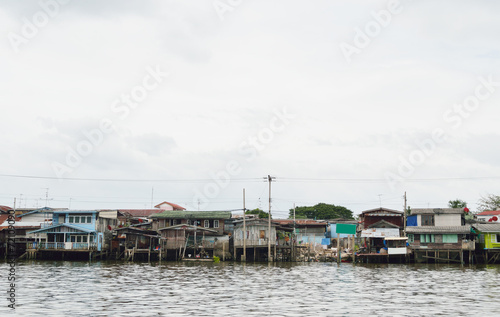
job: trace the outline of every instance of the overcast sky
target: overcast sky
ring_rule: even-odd
[[[325,202],[344,206],[356,213],[381,206],[402,211],[404,191],[412,208],[445,207],[450,199],[463,199],[474,210],[481,195],[500,194],[499,102],[500,98],[500,22],[498,15],[500,3],[489,1],[270,1],[266,0],[174,1],[3,1],[0,10],[0,99],[1,107],[0,204],[12,206],[15,197],[22,207],[45,206],[58,207],[77,209],[148,208],[166,200],[194,210],[242,209],[242,189],[246,188],[246,207],[268,209],[268,174],[277,178],[272,182],[273,216],[286,219],[289,208]]]

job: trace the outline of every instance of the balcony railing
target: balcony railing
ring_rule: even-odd
[[[53,250],[92,250],[97,249],[97,243],[91,243],[69,242],[40,242],[42,243],[34,242],[27,243],[27,248],[30,249]]]

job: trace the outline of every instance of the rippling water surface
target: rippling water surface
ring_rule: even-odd
[[[328,263],[287,264],[197,263],[183,263],[175,262],[158,264],[95,262],[64,262],[34,261],[30,262],[19,262],[16,269],[16,308],[14,312],[7,308],[8,302],[3,295],[0,316],[12,315],[27,316],[275,316],[500,316],[500,266],[469,267],[434,265],[360,265]],[[0,263],[2,295],[7,293],[7,263]]]

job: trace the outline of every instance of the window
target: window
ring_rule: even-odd
[[[87,218],[87,223],[92,223],[92,217],[90,216],[85,217]]]
[[[189,218],[187,221],[187,225],[191,225],[191,221]]]
[[[444,234],[443,237],[443,243],[458,243],[458,235],[448,234]]]
[[[83,236],[82,238],[82,242],[87,243],[87,236]]]
[[[412,234],[408,234],[408,243],[414,243],[414,235]]]
[[[74,217],[75,223],[80,223],[80,217]]]
[[[492,234],[492,242],[495,243],[500,243],[500,234]]]
[[[432,234],[422,234],[421,233],[420,238],[421,243],[433,243],[435,242],[434,235]]]
[[[75,217],[71,216],[69,218],[69,223],[74,223],[74,218]]]
[[[421,226],[434,226],[434,215],[421,215]]]
[[[177,225],[177,220],[175,219],[172,220],[172,225]]]
[[[219,228],[219,220],[214,220],[214,226],[212,227],[216,228]]]
[[[204,226],[205,228],[209,228],[210,226],[209,220],[205,220],[204,222]]]

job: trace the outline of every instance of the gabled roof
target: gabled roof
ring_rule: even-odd
[[[487,216],[500,215],[500,210],[495,210],[491,211],[484,211],[480,213],[477,214],[477,216]]]
[[[204,231],[214,233],[218,233],[218,231],[213,229],[206,228],[199,226],[190,225],[186,224],[177,224],[179,225],[175,225],[158,229],[158,231],[171,230],[180,230],[199,231]]]
[[[368,210],[367,210],[360,213],[364,216],[402,216],[403,214],[403,212],[396,210],[386,208],[382,207],[378,207],[380,208],[376,208]]]
[[[231,219],[231,211],[187,211],[179,210],[167,211],[169,210],[151,215],[149,218],[154,219]]]
[[[385,220],[381,220],[368,226],[368,228],[388,228],[386,227],[392,228],[400,228],[399,226]],[[383,227],[384,225],[385,227]]]
[[[29,232],[27,233],[36,233],[47,232],[53,229],[61,227],[65,227],[80,231],[86,233],[93,233],[97,231],[93,230],[92,230],[81,227],[78,226],[65,223],[64,224],[60,224],[54,225],[41,229]]]
[[[500,223],[479,223],[477,224],[473,224],[473,227],[477,229],[480,232],[486,233],[490,232],[494,233],[496,232],[500,232]]]
[[[38,213],[53,213],[54,210],[52,208],[46,207],[44,207],[39,209],[33,210],[32,211],[22,214],[18,215],[18,217],[22,217],[28,215]]]
[[[425,208],[423,209],[411,209],[411,215],[426,214],[463,214],[464,212],[464,208]]]
[[[153,207],[158,208],[160,208],[161,205],[166,204],[167,204],[173,207],[175,211],[176,210],[185,210],[187,209],[183,207],[174,203],[170,203],[170,202],[165,201]]]
[[[406,228],[406,232],[412,234],[466,234],[470,233],[471,229],[470,225],[466,226],[412,226]]]

